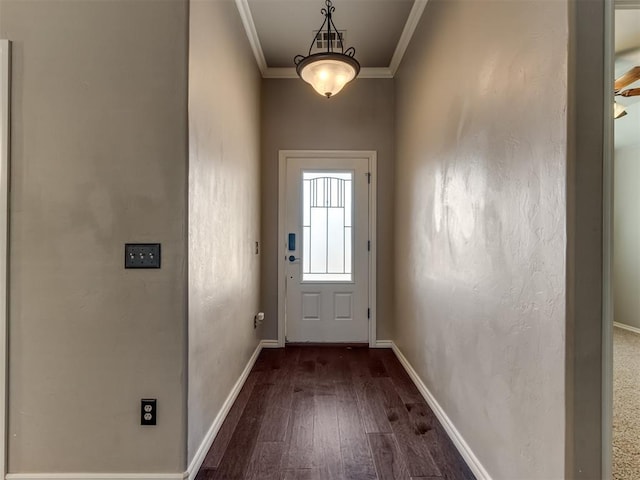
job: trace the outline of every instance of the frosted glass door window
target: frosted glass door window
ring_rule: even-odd
[[[302,253],[303,281],[351,282],[353,269],[352,249],[353,239],[353,171],[335,171],[333,172],[303,172],[303,249]]]

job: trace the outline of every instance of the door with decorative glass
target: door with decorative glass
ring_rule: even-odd
[[[286,341],[293,342],[367,342],[369,338],[369,192],[370,178],[369,157],[330,158],[286,157],[284,259],[285,287]]]

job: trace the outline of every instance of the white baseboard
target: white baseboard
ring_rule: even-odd
[[[278,348],[278,340],[264,340],[259,343],[238,380],[232,389],[198,449],[191,463],[187,472],[171,474],[100,474],[92,473],[46,474],[42,473],[32,474],[6,474],[6,480],[186,480],[194,480],[220,428],[246,380],[262,348]],[[408,361],[394,342],[389,340],[380,340],[376,342],[375,348],[391,348],[438,419],[456,447],[478,480],[492,480],[489,475],[466,442]],[[636,329],[620,324],[613,324],[619,327],[640,333],[640,329]]]
[[[215,418],[190,464],[185,476],[190,480],[194,480],[216,436],[245,382],[258,356],[262,349],[265,342],[272,342],[263,340],[257,346],[239,378],[229,394],[218,414]]]
[[[79,473],[36,473],[32,474],[22,473],[6,474],[6,480],[183,480],[187,479],[194,480],[221,426],[244,384],[262,348],[277,348],[277,340],[263,340],[257,346],[236,383],[232,389],[198,449],[187,471],[183,473],[167,474],[155,473],[133,474]]]
[[[21,473],[19,474],[7,474],[5,478],[8,480],[94,480],[184,480],[186,477],[186,473],[166,474],[155,473],[143,474],[109,474],[87,473],[43,473],[25,474]]]
[[[408,361],[394,342],[391,342],[393,350],[399,360],[430,407],[442,425],[448,435],[460,453],[475,476],[477,480],[491,480],[490,476],[452,422]]]
[[[262,340],[261,343],[262,348],[280,348],[280,346],[278,342],[278,340]]]
[[[640,329],[635,327],[634,327],[624,324],[616,322],[614,322],[614,326],[637,334],[640,334]]]

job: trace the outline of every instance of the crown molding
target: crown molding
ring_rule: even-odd
[[[408,46],[426,6],[428,0],[415,0],[391,60],[389,67],[362,67],[357,78],[393,78]],[[268,67],[266,61],[249,6],[248,0],[235,0],[236,5],[257,63],[263,78],[281,79],[298,78],[294,67],[283,68]],[[633,2],[640,3],[640,0],[616,0],[620,2]]]
[[[298,75],[296,73],[296,69],[292,67],[281,68],[271,67],[267,67],[262,73],[263,78],[276,79],[283,79],[298,78]]]
[[[362,67],[358,75],[358,78],[393,78],[393,72],[387,67]]]
[[[248,2],[248,0],[235,0],[236,5],[244,27],[258,66],[263,76],[265,71],[267,68],[266,60],[258,36]]]
[[[391,72],[393,77],[399,67],[403,57],[414,34],[415,30],[427,4],[428,0],[415,0],[400,38],[390,62],[389,69]]]
[[[615,5],[615,9],[640,9],[640,0],[615,0],[614,5]]]

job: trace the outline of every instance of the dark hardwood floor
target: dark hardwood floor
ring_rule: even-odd
[[[269,480],[392,479],[423,479],[476,480],[391,349],[295,346],[282,349],[267,349],[263,350],[206,457],[196,480],[241,479]]]

